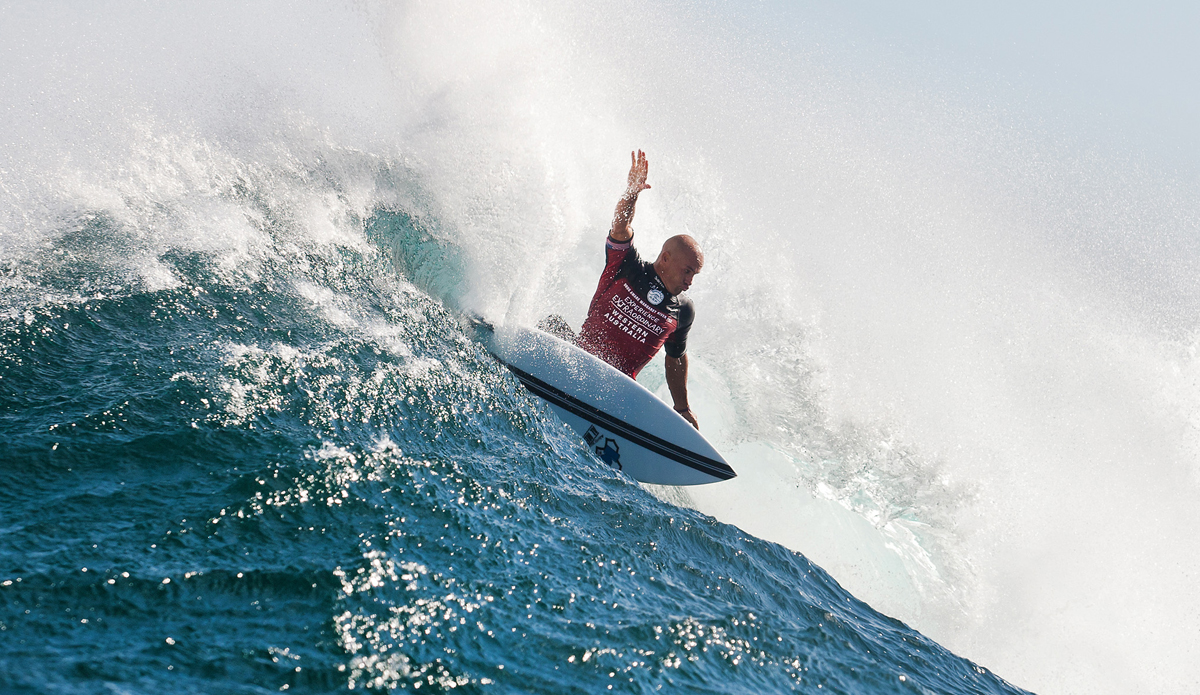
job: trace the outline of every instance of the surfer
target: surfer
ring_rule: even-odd
[[[687,389],[688,369],[686,342],[694,317],[693,301],[684,294],[703,265],[703,255],[696,241],[688,235],[676,235],[666,240],[654,263],[643,261],[633,244],[632,222],[638,195],[651,187],[647,182],[648,160],[641,150],[631,154],[632,162],[626,190],[618,202],[606,244],[606,264],[578,339],[578,345],[634,378],[662,347],[666,350],[665,377],[676,411],[699,430],[698,420],[690,408]]]

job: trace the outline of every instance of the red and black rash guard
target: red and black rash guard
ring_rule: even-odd
[[[672,295],[667,291],[650,262],[643,261],[630,240],[626,242],[618,242],[609,237],[606,244],[606,264],[580,333],[579,345],[634,378],[664,344],[669,357],[678,358],[686,352],[686,339],[694,318],[694,306],[686,295]]]

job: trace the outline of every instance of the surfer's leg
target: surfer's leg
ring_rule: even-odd
[[[560,315],[549,315],[543,319],[537,324],[537,328],[542,331],[548,333],[573,344],[577,343],[577,337],[574,331]]]

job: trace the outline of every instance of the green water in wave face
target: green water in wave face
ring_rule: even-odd
[[[327,692],[368,687],[510,692],[566,692],[683,690],[713,692],[909,692],[915,683],[938,692],[1007,692],[1005,684],[854,599],[805,558],[691,511],[664,504],[591,457],[570,433],[469,339],[443,306],[399,277],[387,254],[407,254],[406,268],[435,288],[446,252],[406,245],[431,242],[397,216],[367,223],[377,231],[402,229],[393,246],[307,248],[270,255],[253,276],[229,276],[212,254],[169,250],[158,257],[174,279],[167,288],[120,286],[102,251],[113,223],[93,217],[46,255],[62,262],[9,266],[29,287],[71,298],[10,309],[0,334],[0,426],[4,444],[0,464],[0,684],[12,692]]]

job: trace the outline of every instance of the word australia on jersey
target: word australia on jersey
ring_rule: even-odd
[[[606,243],[606,264],[579,337],[579,345],[635,379],[637,374],[661,348],[665,347],[667,354],[675,359],[686,352],[686,339],[694,317],[694,306],[686,295],[672,295],[666,290],[650,262],[643,261],[631,242],[616,242],[610,236]]]

